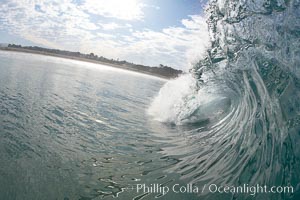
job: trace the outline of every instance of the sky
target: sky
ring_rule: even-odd
[[[92,53],[109,58],[118,59],[145,65],[154,66],[161,64],[167,65],[179,69],[186,70],[202,55],[209,43],[209,39],[204,11],[205,4],[205,0],[0,0],[0,43],[9,43],[20,44],[24,46],[39,46],[64,50],[75,51],[79,51],[83,53]]]

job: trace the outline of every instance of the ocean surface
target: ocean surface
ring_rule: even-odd
[[[124,199],[156,199],[189,200],[198,199],[221,200],[245,199],[268,200],[300,199],[300,33],[300,0],[279,1],[258,0],[254,1],[209,0],[206,11],[211,45],[189,73],[169,82],[158,78],[89,63],[44,56],[0,51],[0,199],[10,200],[59,199],[69,200]],[[226,186],[232,189],[240,187],[240,192],[223,192]],[[159,190],[155,185],[170,189],[169,193]],[[286,187],[293,187],[292,192],[282,191]],[[268,188],[264,192],[256,187]],[[144,185],[145,190],[136,188]]]
[[[122,199],[132,199],[146,194],[142,192],[137,192],[131,189],[137,183],[155,183],[174,182],[179,176],[163,171],[179,161],[174,157],[169,156],[163,149],[171,146],[168,137],[176,138],[178,134],[176,128],[164,125],[151,119],[147,113],[147,109],[165,80],[149,76],[98,65],[65,59],[22,53],[17,53],[0,51],[0,199],[10,200],[15,199],[25,200],[44,199],[96,199],[103,198],[110,199],[118,197]],[[151,199],[158,194],[146,195]],[[180,199],[183,195],[175,195]]]

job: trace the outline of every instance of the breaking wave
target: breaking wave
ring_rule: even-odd
[[[300,199],[300,167],[299,163],[300,153],[300,81],[300,1],[296,0],[280,1],[258,0],[254,1],[232,0],[211,0],[206,9],[211,45],[205,57],[195,64],[188,74],[166,83],[154,100],[148,111],[156,119],[164,123],[192,127],[183,133],[190,141],[188,146],[184,143],[180,143],[178,148],[185,148],[184,153],[178,153],[180,160],[171,170],[182,174],[183,178],[191,183],[200,185],[212,183],[220,185],[240,185],[244,184],[253,185],[283,186],[290,185],[294,187],[294,194],[257,194],[255,199]],[[250,195],[236,194],[227,198],[247,199]],[[223,194],[219,199],[226,199]],[[209,198],[209,194],[203,194]]]

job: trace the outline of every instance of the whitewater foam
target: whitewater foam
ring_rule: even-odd
[[[165,84],[161,89],[158,95],[153,101],[151,105],[148,110],[148,114],[154,117],[155,120],[162,122],[173,123],[179,125],[187,124],[196,123],[204,121],[211,120],[224,113],[230,106],[230,101],[227,97],[219,95],[216,88],[207,86],[199,88],[196,79],[193,78],[191,74],[187,74],[175,79],[170,81]]]

